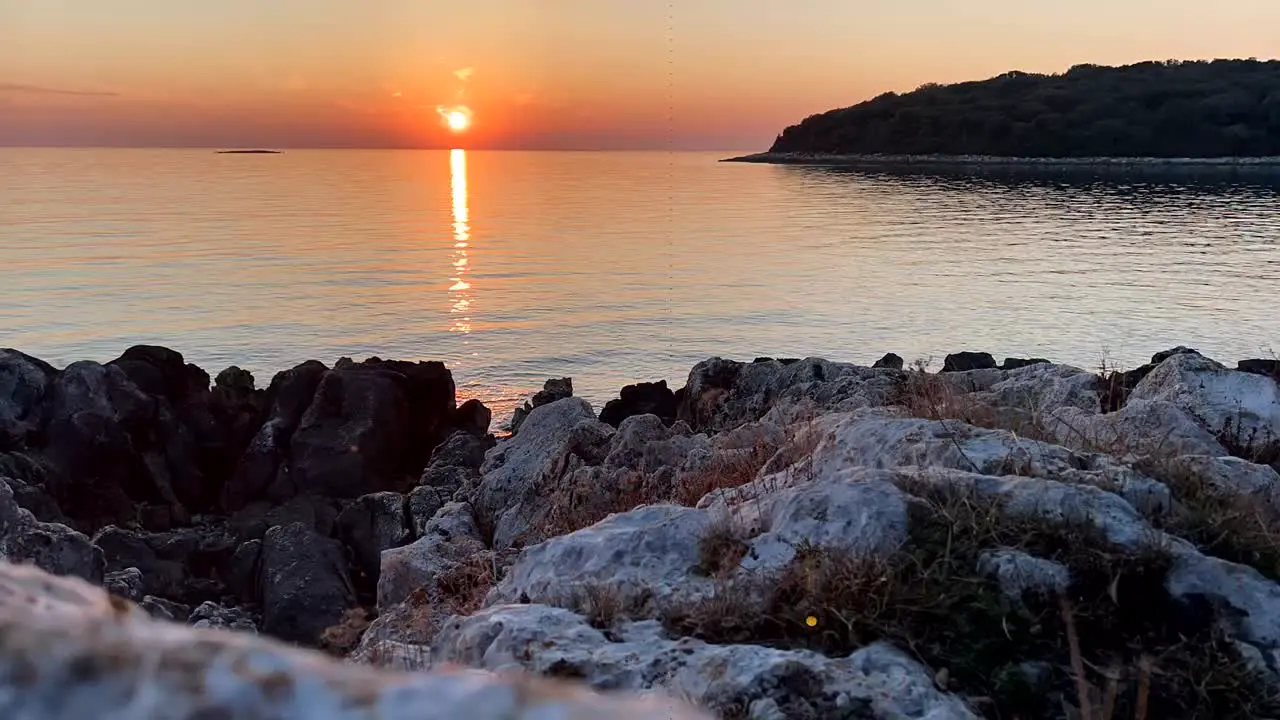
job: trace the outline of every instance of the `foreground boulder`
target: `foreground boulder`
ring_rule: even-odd
[[[600,695],[579,687],[513,673],[499,674],[442,668],[433,672],[408,674],[374,670],[324,658],[244,633],[193,629],[150,619],[137,610],[80,581],[53,577],[35,569],[0,562],[0,716],[17,719],[76,720],[93,717],[166,718],[233,717],[248,720],[303,720],[308,718],[410,720],[536,720],[607,717],[619,720],[709,720],[708,716],[677,702],[653,696],[642,699]]]

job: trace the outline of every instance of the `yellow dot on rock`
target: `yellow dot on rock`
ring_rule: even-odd
[[[815,627],[818,623],[818,619],[814,616],[808,616],[806,619],[806,624],[810,627]]]

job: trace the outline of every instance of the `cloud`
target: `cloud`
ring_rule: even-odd
[[[73,90],[4,82],[0,82],[0,93],[21,93],[55,95],[74,96],[113,97],[119,96],[116,92]]]
[[[467,67],[455,71],[454,74],[461,82],[469,82],[474,72],[473,67]]]

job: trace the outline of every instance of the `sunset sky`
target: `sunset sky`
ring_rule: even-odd
[[[30,0],[0,0],[0,145],[419,147],[618,149],[688,148],[729,149],[763,148],[784,127],[811,113],[856,103],[887,90],[907,91],[922,83],[979,79],[1012,69],[1054,72],[1082,62],[1113,64],[1165,58],[1273,57],[1280,52],[1280,3],[1275,0],[1079,0],[1055,3],[1012,0],[461,0]],[[472,109],[474,124],[464,136],[451,137],[436,108],[458,104]]]

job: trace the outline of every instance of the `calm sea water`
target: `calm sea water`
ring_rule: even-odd
[[[1263,185],[903,176],[814,168],[717,164],[726,153],[513,153],[402,151],[295,151],[273,156],[218,155],[206,150],[90,150],[0,149],[0,342],[61,364],[81,359],[110,360],[132,343],[164,343],[212,372],[233,363],[253,370],[264,385],[272,373],[312,357],[331,363],[340,356],[446,360],[465,396],[481,397],[502,412],[550,376],[573,376],[578,393],[598,405],[629,381],[667,379],[680,386],[690,366],[704,357],[819,356],[868,363],[891,350],[911,360],[968,348],[1096,366],[1104,355],[1121,364],[1139,364],[1155,351],[1182,342],[1228,361],[1280,351],[1280,189]]]

